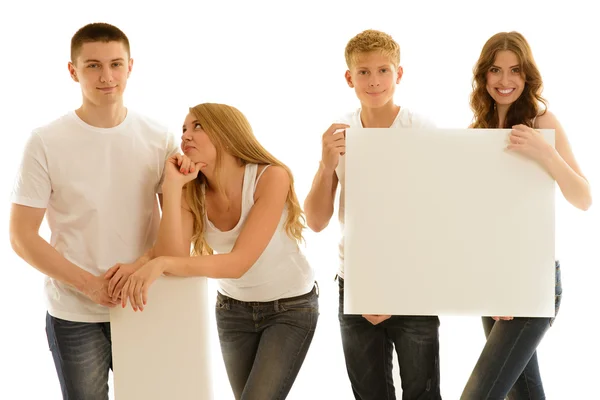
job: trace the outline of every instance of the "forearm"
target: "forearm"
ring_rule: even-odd
[[[313,181],[311,189],[304,203],[304,209],[308,226],[313,230],[318,232],[324,229],[328,224],[333,214],[334,208],[332,193],[334,189],[335,179],[335,171],[326,169],[321,163]]]
[[[11,241],[12,247],[16,254],[29,264],[44,274],[52,278],[69,285],[80,291],[82,291],[86,283],[93,275],[67,260],[60,254],[36,232],[30,233],[22,233],[15,237],[11,237]]]
[[[250,267],[245,264],[241,258],[234,253],[228,254],[221,254],[205,256],[183,257],[164,257],[165,267],[163,271],[165,275],[178,276],[182,277],[201,276],[216,279],[236,279],[241,277]]]
[[[138,268],[138,269],[156,257],[155,253],[154,248],[150,248],[150,249],[132,263]]]
[[[592,202],[590,185],[587,180],[574,171],[554,149],[551,154],[544,162],[545,168],[556,181],[566,200],[579,209],[586,210],[590,207]]]
[[[181,198],[183,189],[179,186],[167,186],[166,184],[163,188],[163,202],[162,215],[157,240],[154,249],[153,255],[158,256],[190,256],[190,243],[184,243],[182,228],[182,203]]]

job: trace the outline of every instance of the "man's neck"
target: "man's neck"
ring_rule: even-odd
[[[400,106],[394,104],[392,100],[390,102],[382,107],[376,108],[370,108],[362,107],[360,116],[362,124],[364,128],[387,128],[391,127],[400,110]]]
[[[75,111],[79,118],[89,125],[100,128],[112,128],[117,126],[123,122],[127,114],[127,110],[124,106],[122,102],[104,106],[98,106],[84,101],[81,107]]]

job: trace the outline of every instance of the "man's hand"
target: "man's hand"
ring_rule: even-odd
[[[81,292],[96,303],[108,307],[113,307],[119,303],[113,300],[108,293],[108,287],[109,281],[101,276],[96,276],[92,275],[86,282]]]
[[[392,316],[390,315],[362,315],[362,316],[374,325],[376,325],[390,318]]]

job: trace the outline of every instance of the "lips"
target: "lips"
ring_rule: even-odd
[[[97,88],[97,89],[104,92],[110,92],[116,89],[116,86],[112,87]]]
[[[510,88],[506,89],[496,88],[496,92],[502,96],[508,96],[512,94],[515,90],[515,88]]]

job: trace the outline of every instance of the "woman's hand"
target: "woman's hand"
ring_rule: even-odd
[[[554,149],[544,138],[540,132],[525,125],[514,125],[509,138],[509,143],[506,149],[510,151],[514,151],[523,155],[543,165],[544,161],[552,157]]]
[[[508,316],[502,317],[495,316],[491,318],[495,321],[502,320],[508,321],[514,319],[514,317],[506,317]]]
[[[134,311],[138,310],[143,311],[144,307],[147,303],[148,293],[149,288],[160,275],[162,275],[166,267],[165,258],[163,257],[159,257],[150,261],[129,276],[121,291],[121,297],[122,307],[126,308],[128,298]]]
[[[110,280],[108,284],[108,294],[115,302],[120,299],[121,291],[126,282],[131,275],[136,272],[139,266],[133,263],[131,264],[117,263],[106,272],[104,278]]]
[[[189,159],[186,155],[179,154],[175,154],[168,158],[165,164],[165,180],[164,184],[173,185],[182,187],[187,183],[197,178],[199,171],[207,164],[201,163],[195,163]]]

